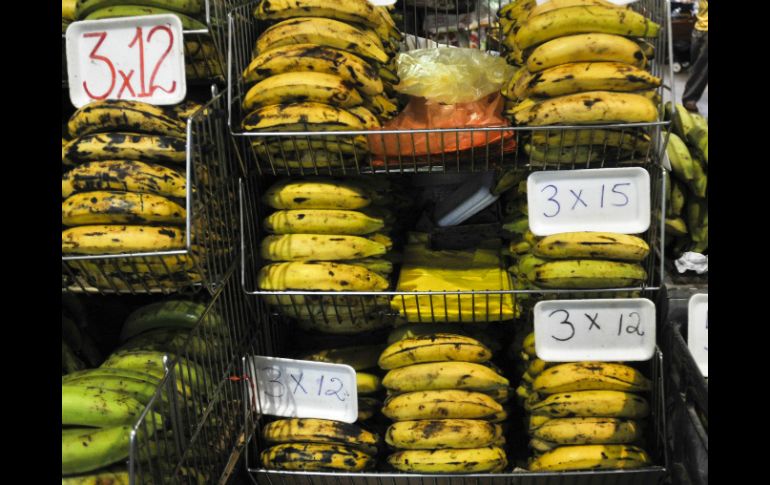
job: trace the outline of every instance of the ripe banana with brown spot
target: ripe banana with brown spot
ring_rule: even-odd
[[[576,446],[561,446],[545,453],[531,462],[529,469],[533,471],[595,470],[600,469],[620,469],[639,468],[653,463],[645,451],[638,447],[629,445],[578,445]]]
[[[353,335],[376,330],[387,327],[392,326],[393,323],[392,318],[380,314],[374,313],[359,317],[350,318],[345,311],[340,311],[339,315],[331,316],[325,319],[321,317],[315,317],[312,319],[297,319],[298,327],[306,331],[337,335]]]
[[[94,191],[74,194],[62,202],[62,224],[66,226],[105,224],[151,224],[155,223],[170,224],[184,224],[186,217],[186,210],[175,202],[158,195],[127,192],[105,191]]]
[[[377,116],[374,115],[370,110],[363,106],[358,105],[348,109],[349,112],[359,118],[364,125],[365,125],[367,129],[377,129],[381,128],[381,124]]]
[[[372,394],[377,392],[382,389],[382,380],[377,376],[373,374],[364,372],[356,372],[357,390],[358,394]]]
[[[450,361],[474,362],[478,363],[489,361],[492,357],[492,351],[476,339],[462,335],[437,333],[437,334],[418,336],[401,340],[391,345],[385,349],[379,358],[379,366],[387,370],[399,368],[419,363]]]
[[[386,290],[389,285],[387,280],[363,267],[327,262],[286,262],[269,264],[261,268],[258,275],[258,287],[263,290],[288,290],[292,289],[301,290],[339,291],[375,291]]]
[[[99,190],[118,190],[153,194],[161,196],[182,198],[186,196],[186,178],[184,174],[161,165],[136,161],[100,161],[98,162],[88,162],[73,168],[62,175],[62,197],[66,198],[75,193]]]
[[[324,45],[344,50],[376,62],[387,63],[389,58],[378,38],[374,38],[364,33],[365,27],[357,28],[347,23],[327,18],[299,17],[282,21],[266,29],[257,40],[256,49],[261,54],[281,46],[300,44],[311,44]]]
[[[77,109],[68,122],[68,131],[73,138],[97,132],[118,131],[165,135],[186,138],[186,122],[180,118],[174,110],[137,101],[119,100],[104,100],[92,102]]]
[[[638,94],[603,91],[590,91],[545,99],[515,113],[514,117],[517,124],[531,126],[545,126],[557,124],[580,124],[653,122],[657,120],[658,114],[657,109],[651,100],[644,96]]]
[[[262,199],[264,203],[275,209],[336,209],[353,210],[368,207],[371,203],[371,198],[367,191],[354,184],[324,179],[293,180],[287,179],[273,185],[267,190]]]
[[[388,251],[384,245],[364,237],[345,235],[296,234],[268,235],[261,242],[261,254],[262,258],[273,261],[333,261],[354,259],[383,255]]]
[[[600,150],[605,146],[618,148],[624,151],[633,151],[639,153],[646,153],[650,147],[650,140],[648,135],[626,131],[598,129],[580,129],[548,133],[544,130],[539,130],[532,133],[530,143],[535,146],[560,147],[572,147],[576,145],[596,145],[595,150]]]
[[[88,225],[73,227],[62,231],[62,254],[113,254],[137,252],[162,251],[168,250],[181,249],[185,248],[185,232],[183,228],[172,226],[146,226],[138,225],[134,226],[116,225]]]
[[[132,425],[118,425],[98,428],[78,428],[62,430],[62,475],[70,475],[91,472],[127,459],[129,455],[129,441],[132,430]],[[63,482],[67,478],[63,477]]]
[[[399,392],[450,389],[461,389],[475,391],[485,391],[509,385],[509,381],[485,365],[468,362],[431,362],[410,365],[391,370],[386,375],[383,380],[383,384],[386,388]]]
[[[288,443],[278,445],[268,448],[261,453],[260,458],[263,466],[268,469],[306,471],[347,472],[358,472],[374,467],[375,460],[371,455],[347,446],[328,444],[304,443]]]
[[[646,58],[639,44],[630,39],[619,35],[596,33],[587,33],[560,37],[546,42],[536,47],[526,59],[527,70],[531,73],[539,72],[552,67],[568,63],[579,62],[620,62],[640,68],[645,68]]]
[[[610,444],[634,443],[642,437],[642,429],[635,420],[601,417],[573,417],[571,418],[560,418],[550,419],[531,431],[531,436],[559,445]]]
[[[646,399],[635,394],[620,391],[602,390],[591,390],[589,391],[576,391],[564,393],[551,394],[544,399],[530,404],[529,410],[532,414],[545,415],[553,417],[610,417],[640,419],[648,416],[650,411],[649,405]]]
[[[244,111],[249,112],[260,107],[290,104],[296,102],[313,102],[348,108],[360,105],[363,101],[360,95],[353,85],[338,75],[313,72],[287,72],[268,77],[258,82],[247,91],[242,104]]]
[[[535,379],[532,386],[534,391],[544,394],[550,394],[584,390],[611,390],[631,392],[642,392],[651,390],[652,382],[636,369],[623,364],[604,362],[571,362],[569,363],[559,364],[544,370]]]
[[[399,451],[390,455],[387,459],[388,463],[399,471],[417,473],[473,473],[490,472],[503,469],[507,466],[507,459],[504,449],[497,447],[486,447],[484,448],[454,449],[422,450],[409,450]]]
[[[376,27],[384,21],[373,5],[364,0],[348,0],[341,2],[334,0],[270,0],[260,2],[254,11],[255,18],[262,20],[275,20],[299,17],[315,17],[328,18],[365,25],[372,28]]]
[[[363,122],[356,116],[342,108],[322,103],[309,101],[286,104],[281,104],[259,107],[247,115],[242,122],[243,129],[247,131],[342,131],[365,130],[366,128]]]
[[[332,420],[305,418],[291,418],[278,420],[267,424],[263,427],[262,434],[263,438],[269,443],[326,443],[343,445],[358,449],[370,454],[376,454],[379,437],[375,434],[365,430],[356,425]]]
[[[345,260],[339,261],[343,264],[346,264],[363,267],[386,278],[393,273],[393,262],[380,258],[364,258],[362,259]]]
[[[575,259],[584,258],[607,259],[627,261],[641,261],[646,258],[650,250],[649,245],[642,239],[637,236],[605,232],[571,232],[551,235],[543,238],[533,247],[533,252],[537,257],[555,259]]]
[[[582,289],[626,287],[639,285],[645,281],[647,277],[646,271],[640,264],[605,260],[580,259],[560,260],[550,261],[540,265],[527,274],[527,279],[538,287],[549,288],[559,288]]]
[[[403,393],[386,399],[382,411],[385,416],[394,421],[429,419],[479,419],[492,420],[497,418],[504,411],[501,404],[496,402],[492,397],[482,393],[452,389],[448,390],[420,391]]]
[[[62,148],[62,164],[69,165],[91,161],[114,160],[135,160],[148,162],[171,163],[183,163],[186,159],[186,152],[187,142],[185,138],[174,137],[163,135],[148,135],[144,134],[120,132],[121,133],[95,133],[82,136],[71,141]]]
[[[513,93],[517,98],[536,97],[554,97],[588,91],[620,91],[624,92],[653,89],[661,85],[661,79],[628,63],[609,62],[573,62],[548,68],[520,78],[514,87]]]
[[[379,400],[369,397],[364,397],[362,396],[358,398],[358,416],[357,421],[365,421],[372,418],[379,410],[382,406],[382,404]]]
[[[478,448],[491,446],[502,437],[502,429],[500,425],[481,420],[471,419],[445,419],[439,420],[400,421],[392,424],[385,433],[385,440],[388,445],[400,449],[437,449],[452,448],[456,449],[471,448]]]

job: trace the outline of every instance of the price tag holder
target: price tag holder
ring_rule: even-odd
[[[94,101],[108,99],[135,100],[157,105],[170,105],[182,102],[186,95],[186,80],[182,23],[176,15],[164,14],[147,16],[73,22],[66,31],[66,51],[70,98],[73,105],[77,108]]]
[[[650,175],[645,169],[638,167],[614,168],[533,172],[528,178],[527,189],[529,228],[537,237],[567,232],[591,231],[612,232],[626,234],[640,234],[649,228],[651,218],[650,201]]]
[[[701,371],[704,377],[708,377],[708,294],[695,294],[690,299],[688,305],[688,346],[696,363]]]
[[[654,303],[647,299],[638,298],[634,299],[597,299],[540,301],[534,307],[535,348],[538,358],[551,362],[596,361],[645,361],[651,359],[655,351],[656,335],[656,312]]]
[[[246,358],[246,373],[249,378],[250,399],[256,412],[273,416],[328,419],[351,423],[358,419],[358,403],[356,373],[351,366],[339,364],[259,356]]]

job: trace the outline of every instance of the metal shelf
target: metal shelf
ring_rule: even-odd
[[[241,108],[241,102],[248,88],[240,76],[251,61],[256,40],[267,24],[252,18],[252,11],[258,2],[253,1],[228,11],[229,38],[227,78],[230,95],[228,105],[230,130],[243,146],[250,167],[262,174],[287,175],[329,174],[334,175],[381,173],[452,172],[472,172],[508,168],[593,168],[615,166],[630,160],[636,164],[646,165],[660,160],[665,148],[670,123],[663,120],[662,100],[658,107],[659,120],[649,123],[535,127],[511,127],[313,132],[245,132],[240,124],[246,113]],[[517,150],[525,139],[536,131],[558,136],[548,147],[562,149],[564,133],[589,129],[609,129],[621,131],[623,137],[646,134],[651,140],[647,147],[634,146],[634,150],[614,150],[602,139],[590,145],[587,162],[578,162],[577,151],[565,161],[531,162],[523,150]],[[417,36],[411,48],[431,47],[443,45],[427,39],[449,30],[460,32],[467,29],[458,24],[425,26],[419,23],[419,13],[436,15],[445,22],[455,22],[450,15],[473,15],[474,5],[486,2],[469,2],[449,8],[414,7],[414,15],[404,15],[402,30],[403,34]],[[651,73],[661,78],[665,68],[669,79],[673,79],[670,65],[663,65],[664,52],[670,52],[670,12],[668,0],[642,0],[633,4],[634,8],[662,26],[661,33],[655,41],[655,56],[651,64]],[[487,17],[476,16],[476,23],[491,25],[496,23],[495,10],[487,0]],[[470,149],[458,149],[460,135],[474,140]],[[322,162],[320,149],[335,159],[332,163]],[[663,100],[663,89],[673,89],[663,85],[657,90]],[[427,135],[428,141],[420,141],[420,135]],[[309,148],[314,144],[323,148]]]

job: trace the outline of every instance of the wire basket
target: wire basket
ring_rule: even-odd
[[[231,377],[239,375],[241,358],[244,354],[262,351],[255,343],[262,339],[258,323],[268,318],[266,311],[256,306],[257,302],[245,297],[239,287],[236,265],[232,265],[227,274],[224,284],[217,289],[200,321],[192,331],[183,351],[167,362],[167,374],[134,428],[130,444],[129,472],[131,484],[158,483],[217,483],[232,454],[245,445],[245,438],[241,435],[243,427],[243,386]],[[206,322],[221,321],[227,332],[214,332]],[[162,426],[154,413],[164,416],[168,425]],[[194,343],[201,341],[207,342],[206,348]],[[182,358],[184,363],[177,365],[176,358]]]
[[[220,93],[213,87],[213,99],[188,119],[187,127],[186,174],[187,194],[185,200],[187,218],[184,230],[186,247],[180,250],[108,255],[62,255],[62,291],[109,294],[171,293],[179,291],[191,291],[204,286],[213,293],[222,281],[228,268],[236,259],[235,249],[238,239],[237,178],[242,171],[242,164],[225,125],[225,93]]]
[[[229,45],[227,74],[230,97],[228,101],[230,129],[250,154],[248,164],[263,174],[287,175],[440,172],[473,172],[512,167],[583,168],[614,166],[628,159],[644,164],[659,160],[665,148],[670,123],[663,120],[663,90],[673,88],[661,85],[657,91],[660,96],[658,121],[645,123],[580,126],[456,128],[317,132],[245,132],[240,125],[246,114],[240,106],[248,89],[241,76],[251,60],[257,39],[267,26],[266,22],[254,20],[252,13],[258,2],[253,1],[232,9],[228,13]],[[444,2],[442,7],[409,2],[402,12],[403,20],[400,25],[409,49],[446,46],[453,34],[500,31],[495,16],[500,1],[479,0],[474,2]],[[641,0],[632,7],[663,27],[655,42],[655,56],[651,63],[652,74],[667,80],[674,79],[670,66],[661,62],[671,50],[670,8],[668,0]],[[565,137],[589,129],[605,129],[618,131],[622,139],[633,146],[617,149],[608,146],[606,137],[592,137],[587,153],[579,154],[577,147],[565,146]],[[546,156],[533,161],[518,148],[534,133],[545,134],[544,144],[538,144]],[[492,41],[471,42],[468,46],[491,51]],[[460,136],[473,141],[467,150],[460,142]],[[638,136],[650,136],[649,142],[639,143]]]
[[[267,263],[260,255],[260,243],[266,234],[261,225],[269,210],[260,200],[262,194],[273,182],[272,178],[252,175],[240,181],[241,241],[241,256],[243,288],[248,294],[257,296],[267,303],[275,304],[276,313],[297,317],[310,322],[315,326],[363,318],[369,319],[368,328],[391,326],[399,315],[398,306],[406,313],[408,308],[417,308],[408,315],[409,322],[432,323],[450,322],[451,315],[459,316],[460,321],[474,323],[508,320],[517,317],[525,299],[538,295],[565,297],[577,296],[587,298],[660,289],[663,272],[663,222],[653,216],[649,229],[641,236],[652,249],[644,265],[648,279],[640,286],[628,288],[609,288],[601,290],[547,289],[529,290],[449,291],[390,291],[368,292],[344,291],[274,291],[260,290],[257,284],[257,270]],[[648,169],[651,181],[651,214],[664,213],[664,180],[660,166],[650,165]],[[395,263],[392,275],[398,275],[399,267]],[[395,278],[391,278],[391,289],[396,285]],[[509,268],[503,259],[502,271]]]

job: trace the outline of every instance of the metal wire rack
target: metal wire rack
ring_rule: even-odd
[[[172,483],[197,484],[217,483],[220,476],[232,470],[231,457],[238,457],[245,444],[245,437],[241,434],[243,429],[243,387],[239,381],[242,355],[264,352],[262,345],[266,338],[261,329],[268,316],[266,310],[256,301],[245,297],[239,287],[237,275],[237,265],[232,265],[227,272],[224,283],[214,294],[199,322],[192,331],[183,351],[169,359],[166,366],[167,372],[156,393],[135,425],[130,441],[129,472],[130,484]],[[220,326],[215,331],[210,322],[218,322]],[[159,416],[164,417],[162,425]]]
[[[667,142],[669,122],[663,119],[662,103],[664,86],[658,88],[658,121],[648,123],[534,127],[492,127],[395,130],[391,129],[344,131],[245,132],[240,124],[247,114],[240,106],[248,89],[241,76],[251,60],[257,39],[268,25],[251,17],[257,2],[253,1],[231,9],[228,14],[229,35],[227,76],[230,96],[228,103],[230,130],[243,144],[250,166],[264,174],[306,175],[313,174],[340,174],[486,171],[503,167],[542,168],[587,168],[613,166],[628,159],[644,164],[659,160]],[[399,14],[402,18],[400,24],[408,49],[452,45],[458,36],[478,35],[487,39],[465,45],[493,52],[492,33],[499,27],[495,20],[498,1],[480,0],[475,2],[444,2],[442,7],[430,7],[410,2]],[[650,67],[653,75],[662,78],[666,69],[669,80],[673,79],[672,66],[663,64],[664,52],[671,52],[669,0],[641,0],[632,7],[662,26],[660,35],[654,41],[655,54]],[[591,135],[585,151],[565,141],[574,136],[589,136],[587,130],[604,129],[616,131],[621,138],[623,148],[616,149],[609,145],[607,135]],[[540,155],[528,156],[521,148],[536,134],[544,138],[536,144],[542,151]]]
[[[225,93],[218,93],[215,85],[212,89],[213,99],[188,119],[187,126],[186,175],[187,192],[184,204],[188,215],[185,227],[185,247],[178,250],[127,254],[93,255],[62,255],[62,291],[105,294],[170,293],[178,291],[191,291],[204,286],[212,293],[222,281],[229,266],[235,259],[235,250],[238,239],[237,178],[242,172],[242,163],[225,125]]]
[[[516,317],[525,300],[538,295],[580,296],[588,298],[598,290],[569,290],[565,289],[464,291],[390,291],[368,292],[344,291],[274,291],[260,290],[257,283],[257,270],[267,263],[260,256],[260,243],[267,233],[260,227],[269,210],[260,201],[261,195],[272,183],[271,178],[253,174],[240,180],[241,248],[242,282],[245,292],[274,305],[274,313],[295,317],[315,328],[331,326],[336,323],[367,319],[367,323],[360,324],[367,328],[378,328],[392,325],[395,319],[407,315],[410,322],[436,322],[461,321],[474,323],[506,320]],[[609,288],[601,290],[604,294],[614,295],[659,289],[663,273],[664,256],[662,251],[664,240],[663,221],[653,216],[649,229],[642,236],[652,250],[644,265],[648,278],[641,286],[628,288]],[[648,169],[651,180],[651,214],[661,214],[665,212],[664,180],[660,166],[650,165]],[[392,274],[399,275],[397,263]],[[503,258],[503,271],[509,266]],[[397,282],[391,278],[391,289]]]

